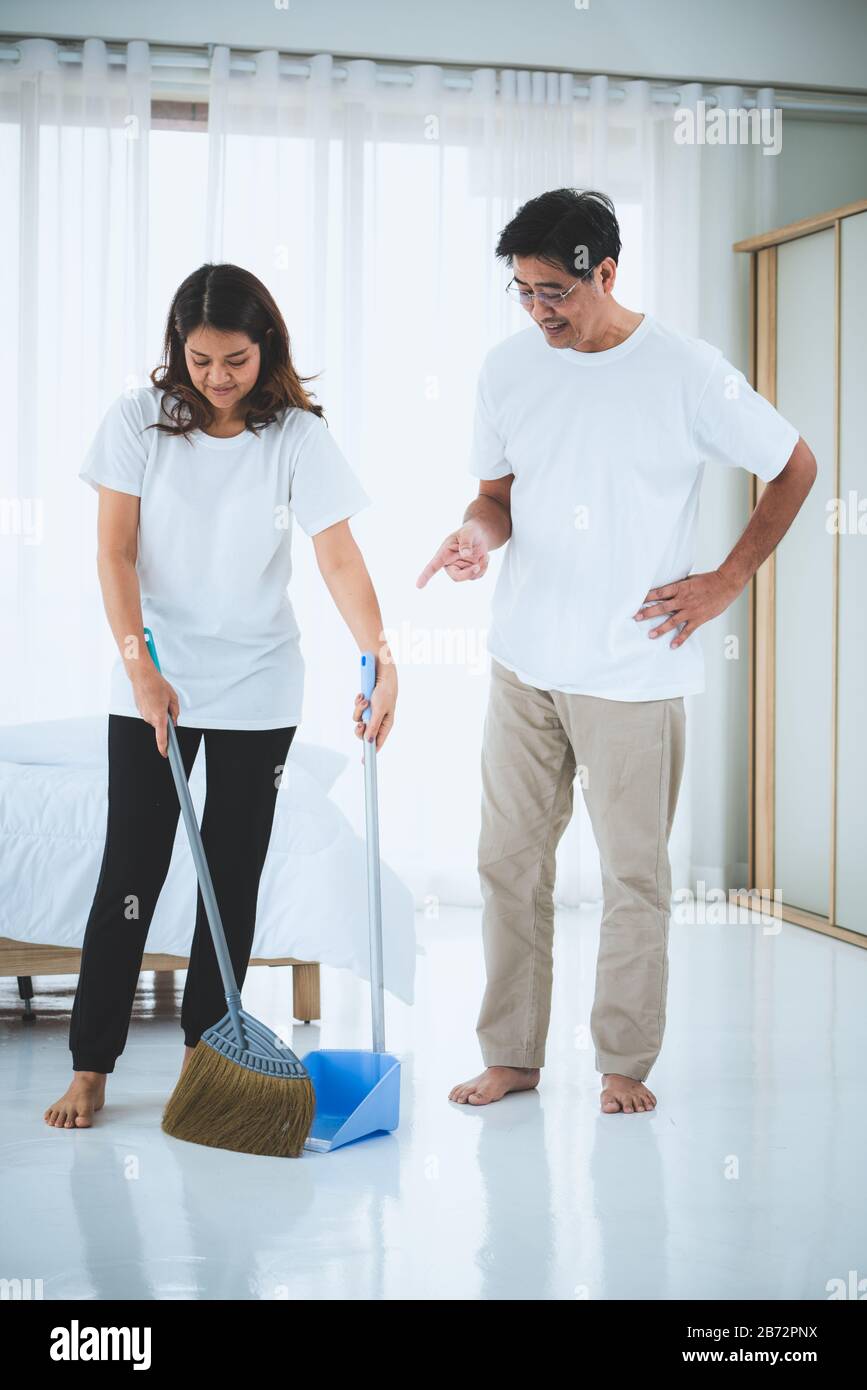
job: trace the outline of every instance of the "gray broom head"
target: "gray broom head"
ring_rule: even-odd
[[[244,1047],[238,1044],[235,1022],[229,1014],[202,1035],[164,1111],[162,1131],[186,1141],[247,1153],[291,1157],[299,1157],[312,1126],[316,1099],[309,1075],[295,1054],[269,1029],[239,1009],[238,1015],[244,1034]]]
[[[230,1014],[226,1014],[219,1022],[203,1033],[201,1040],[230,1060],[249,1070],[267,1075],[306,1078],[308,1074],[301,1062],[288,1046],[271,1030],[243,1010],[239,1010],[238,1014],[244,1034],[245,1047],[238,1046],[236,1026]]]

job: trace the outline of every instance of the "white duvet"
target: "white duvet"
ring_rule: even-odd
[[[0,935],[35,943],[80,947],[101,865],[107,816],[107,718],[98,716],[0,727]],[[366,856],[365,844],[327,794],[349,757],[332,750],[298,741],[296,734],[279,788],[270,844],[260,884],[253,956],[267,958],[294,957],[348,969],[369,980]],[[180,818],[170,869],[151,924],[146,950],[188,956],[195,922],[197,878],[185,831]],[[384,986],[405,1002],[413,1002],[416,947],[413,900],[410,890],[382,863]],[[200,821],[205,791],[205,750],[203,741],[190,777],[191,794]],[[363,773],[359,764],[359,796],[363,798]]]

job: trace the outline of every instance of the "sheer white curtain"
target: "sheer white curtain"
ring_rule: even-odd
[[[0,281],[3,307],[0,358],[7,417],[2,467],[3,533],[0,539],[2,574],[0,720],[16,723],[90,713],[103,708],[107,673],[113,655],[96,577],[94,495],[77,477],[83,449],[102,412],[118,392],[142,380],[150,364],[146,348],[148,185],[151,71],[147,43],[129,42],[124,66],[109,66],[106,45],[100,38],[84,41],[82,64],[61,64],[55,42],[36,38],[21,41],[18,63],[0,62],[0,165],[4,172],[3,210],[0,214]]]
[[[89,41],[89,67],[61,71],[44,40],[29,45],[29,71],[2,74],[3,140],[22,162],[20,216],[4,229],[3,271],[20,320],[17,443],[7,497],[42,497],[54,527],[38,546],[19,536],[3,549],[13,600],[15,675],[6,685],[6,719],[54,717],[103,709],[111,650],[93,565],[95,505],[75,475],[90,432],[114,393],[146,378],[158,348],[156,331],[177,281],[201,260],[232,260],[249,268],[271,288],[287,320],[297,365],[313,382],[335,435],[375,500],[352,524],[374,579],[401,674],[398,720],[380,764],[383,850],[423,903],[479,903],[475,853],[479,805],[479,754],[487,692],[485,638],[499,555],[481,584],[455,585],[441,575],[419,592],[414,579],[447,532],[457,525],[476,486],[466,469],[476,374],[487,347],[526,322],[502,291],[508,276],[492,255],[498,232],[521,202],[550,187],[600,187],[615,199],[625,242],[616,297],[712,341],[746,367],[746,269],[731,251],[732,240],[773,223],[775,162],[756,147],[683,146],[673,141],[673,106],[652,102],[647,81],[625,83],[625,100],[613,100],[605,75],[591,78],[587,98],[573,98],[570,75],[478,69],[466,90],[450,88],[436,65],[416,66],[411,86],[381,82],[371,61],[350,61],[341,80],[328,54],[312,58],[308,79],[283,75],[276,51],[255,54],[255,74],[230,72],[228,48],[213,49],[205,180],[178,155],[176,205],[152,233],[166,249],[156,262],[146,257],[147,48],[130,43],[127,68],[107,73],[100,41]],[[675,886],[738,875],[746,781],[746,617],[743,603],[702,631],[709,693],[689,702],[690,754],[672,844]],[[356,650],[315,569],[310,541],[297,531],[293,597],[302,627],[307,676],[303,739],[337,746],[354,757],[334,793],[360,824],[359,767],[349,714],[359,677]],[[701,568],[716,567],[739,533],[747,514],[747,475],[705,475]],[[559,852],[558,900],[569,905],[599,897],[598,860],[578,786],[575,816]],[[726,661],[722,638],[739,632],[743,660]],[[694,83],[682,89],[681,102],[696,106],[705,91]],[[178,135],[157,131],[163,160]],[[741,90],[729,87],[718,99],[739,106]],[[131,113],[141,115],[134,139],[124,125]]]

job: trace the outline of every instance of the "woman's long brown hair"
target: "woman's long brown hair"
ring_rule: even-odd
[[[260,347],[261,363],[257,381],[243,401],[246,408],[245,427],[254,433],[275,420],[286,408],[300,408],[323,418],[323,409],[305,389],[305,383],[313,378],[300,378],[292,362],[289,335],[280,310],[264,284],[251,273],[231,263],[204,264],[188,276],[175,293],[167,316],[162,361],[150,374],[150,381],[163,392],[163,412],[175,423],[148,426],[169,434],[187,437],[195,429],[207,430],[217,415],[207,398],[193,386],[186,363],[184,345],[189,335],[203,326],[222,332],[243,332]],[[168,397],[175,397],[169,409]]]

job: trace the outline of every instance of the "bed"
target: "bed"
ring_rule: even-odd
[[[40,975],[77,974],[84,931],[101,864],[107,811],[107,716],[0,726],[0,975],[17,977],[25,1017],[31,1017]],[[305,1021],[320,1018],[319,966],[322,962],[369,979],[365,844],[328,794],[349,760],[348,755],[294,738],[278,791],[272,835],[260,885],[251,966],[292,966],[292,1017]],[[164,971],[186,968],[195,919],[197,877],[186,836],[179,825],[169,872],[151,924],[141,970]],[[382,862],[383,965],[385,987],[404,1002],[413,1003],[416,948],[414,906],[410,889]],[[190,776],[191,795],[199,818],[204,804],[206,774],[203,742]]]

